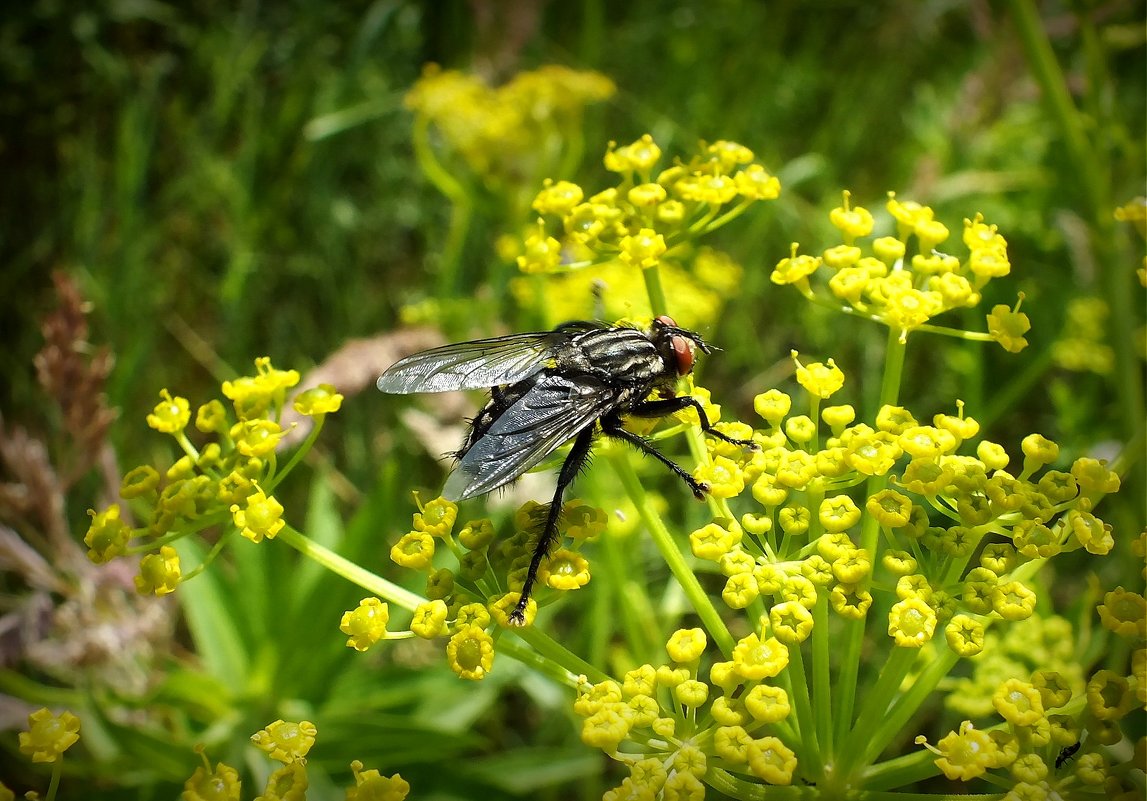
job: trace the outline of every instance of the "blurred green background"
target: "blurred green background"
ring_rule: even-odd
[[[493,85],[546,63],[598,70],[619,87],[611,101],[590,107],[577,136],[585,158],[568,178],[601,187],[604,146],[652,133],[668,157],[691,152],[698,140],[736,139],[782,179],[783,196],[721,230],[713,242],[744,266],[743,286],[705,336],[726,350],[706,364],[704,381],[734,417],[749,418],[753,394],[786,381],[789,349],[840,363],[858,402],[875,394],[882,334],[808,306],[768,278],[794,240],[813,251],[835,242],[826,217],[844,189],[875,212],[888,192],[929,204],[952,230],[979,210],[1007,236],[1014,274],[991,285],[983,310],[1025,292],[1031,347],[1021,355],[934,337],[910,350],[904,398],[922,419],[964,400],[989,439],[1014,444],[1032,430],[1057,440],[1067,459],[1087,453],[1113,458],[1142,425],[1143,239],[1112,212],[1144,193],[1145,3],[1137,2],[1040,3],[1037,9],[1057,77],[1078,111],[1066,119],[1049,101],[1048,71],[1015,28],[1026,3],[980,2],[538,2],[198,2],[32,0],[0,16],[0,203],[1,407],[5,426],[25,427],[59,455],[65,430],[34,377],[42,317],[57,304],[51,271],[71,274],[91,306],[91,341],[115,354],[106,400],[121,415],[108,436],[122,468],[168,461],[167,443],[141,423],[163,386],[201,403],[262,354],[282,368],[309,369],[352,340],[395,330],[403,307],[434,300],[446,340],[527,327],[533,318],[508,295],[494,240],[531,220],[507,218],[506,204],[478,191],[454,282],[444,287],[437,273],[450,224],[451,204],[421,176],[403,96],[429,62],[478,74]],[[240,755],[243,738],[286,710],[323,711],[315,763],[344,778],[351,757],[423,784],[418,797],[464,797],[478,785],[495,797],[564,797],[554,783],[601,772],[601,759],[577,743],[567,714],[547,717],[538,710],[562,708],[563,694],[503,658],[492,681],[463,686],[431,655],[349,656],[331,621],[358,599],[354,589],[308,573],[295,586],[291,555],[280,552],[180,591],[189,620],[176,633],[177,650],[154,663],[166,680],[144,707],[164,706],[175,726],[106,719],[104,753],[82,768],[109,799],[130,784],[144,797],[167,797],[195,765],[192,743],[214,741],[213,759]],[[410,512],[409,489],[439,487],[441,468],[397,427],[396,401],[369,392],[350,399],[325,432],[311,481],[292,479],[281,491],[300,524],[368,567],[387,571],[385,553]],[[1139,463],[1111,520],[1131,535],[1143,525],[1142,439],[1137,440]],[[95,480],[78,481],[62,513],[79,538],[86,527],[85,509],[108,502]],[[1105,371],[1057,357],[1057,343],[1069,337],[1112,349]],[[6,692],[35,700],[52,681],[21,669],[11,656]],[[1080,334],[1067,310],[1082,297],[1099,298]],[[230,627],[236,653],[207,653],[218,626]],[[10,573],[3,590],[19,600],[28,584]],[[142,753],[156,757],[147,770],[122,768]],[[982,331],[981,311],[961,322]],[[458,768],[447,777],[434,767],[448,760]]]

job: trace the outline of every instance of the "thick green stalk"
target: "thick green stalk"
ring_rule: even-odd
[[[620,453],[611,455],[610,460],[618,475],[627,494],[637,509],[654,542],[670,570],[677,579],[694,610],[727,660],[731,657],[735,642],[712,601],[700,584],[674,539],[650,501],[626,454]]]
[[[852,725],[862,647],[867,618],[858,620],[849,620],[846,625],[840,672],[837,683],[838,708],[836,714],[836,742],[842,742]],[[884,405],[895,405],[898,400],[906,353],[906,345],[900,341],[898,332],[890,328],[886,342],[885,363],[880,398],[872,416]],[[879,523],[871,514],[865,514],[862,525],[860,546],[875,560],[880,531]],[[865,497],[870,497],[887,487],[887,476],[871,476],[866,483]]]
[[[1112,166],[1110,162],[1108,133],[1117,122],[1107,117],[1095,118],[1080,112],[1073,101],[1064,72],[1059,65],[1033,0],[1010,0],[1011,15],[1033,75],[1041,88],[1044,100],[1063,134],[1072,177],[1083,189],[1091,250],[1098,268],[1099,286],[1111,316],[1109,342],[1114,352],[1115,372],[1111,379],[1117,396],[1120,421],[1128,438],[1134,438],[1143,427],[1144,385],[1142,369],[1134,349],[1135,305],[1143,302],[1142,289],[1136,285],[1130,263],[1123,264],[1115,246],[1112,191]],[[1089,59],[1089,81],[1092,96],[1105,90],[1109,81],[1103,68],[1099,44],[1090,18],[1084,13],[1080,18],[1080,26]],[[1144,480],[1144,465],[1141,452],[1128,482],[1139,495],[1141,509]],[[1088,138],[1088,130],[1094,132],[1095,142]]]

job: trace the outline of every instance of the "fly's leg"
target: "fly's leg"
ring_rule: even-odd
[[[601,422],[602,430],[607,436],[627,442],[635,447],[644,454],[654,458],[663,464],[688,485],[694,495],[698,500],[703,499],[709,485],[698,481],[682,467],[664,455],[649,443],[646,439],[623,428],[617,414],[611,414],[602,418]]]
[[[713,428],[707,417],[701,404],[694,398],[690,396],[675,396],[675,397],[651,401],[644,401],[627,410],[628,414],[640,417],[653,418],[668,416],[691,407],[696,411],[701,427],[705,434],[735,445],[749,447],[756,449],[760,447],[753,441],[731,437]]]
[[[535,548],[520,594],[520,599],[509,617],[509,624],[516,626],[525,625],[525,613],[542,561],[559,536],[558,526],[562,507],[564,491],[584,467],[588,459],[593,437],[593,426],[587,426],[578,435],[562,466],[557,482],[555,493],[547,515],[545,526]]]

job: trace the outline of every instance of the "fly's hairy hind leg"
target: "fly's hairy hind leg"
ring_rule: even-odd
[[[519,601],[509,616],[510,625],[523,626],[525,622],[525,614],[541,563],[559,536],[558,528],[565,490],[583,468],[588,459],[593,437],[593,426],[588,426],[579,433],[560,471],[553,500],[547,515],[545,526],[535,548],[521,591]]]
[[[735,438],[727,435],[712,427],[702,406],[696,399],[690,396],[675,396],[675,397],[649,401],[643,401],[627,411],[630,415],[647,418],[655,418],[668,416],[692,407],[696,412],[702,429],[705,434],[732,444],[759,450],[759,445],[751,440]]]

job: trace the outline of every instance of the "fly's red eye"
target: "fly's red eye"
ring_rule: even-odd
[[[678,336],[672,337],[672,345],[676,359],[678,376],[684,376],[688,374],[692,371],[694,363],[694,346],[692,342],[684,337]]]
[[[678,327],[675,321],[672,317],[666,315],[661,315],[656,318],[657,322],[658,322],[667,327],[674,328]]]

